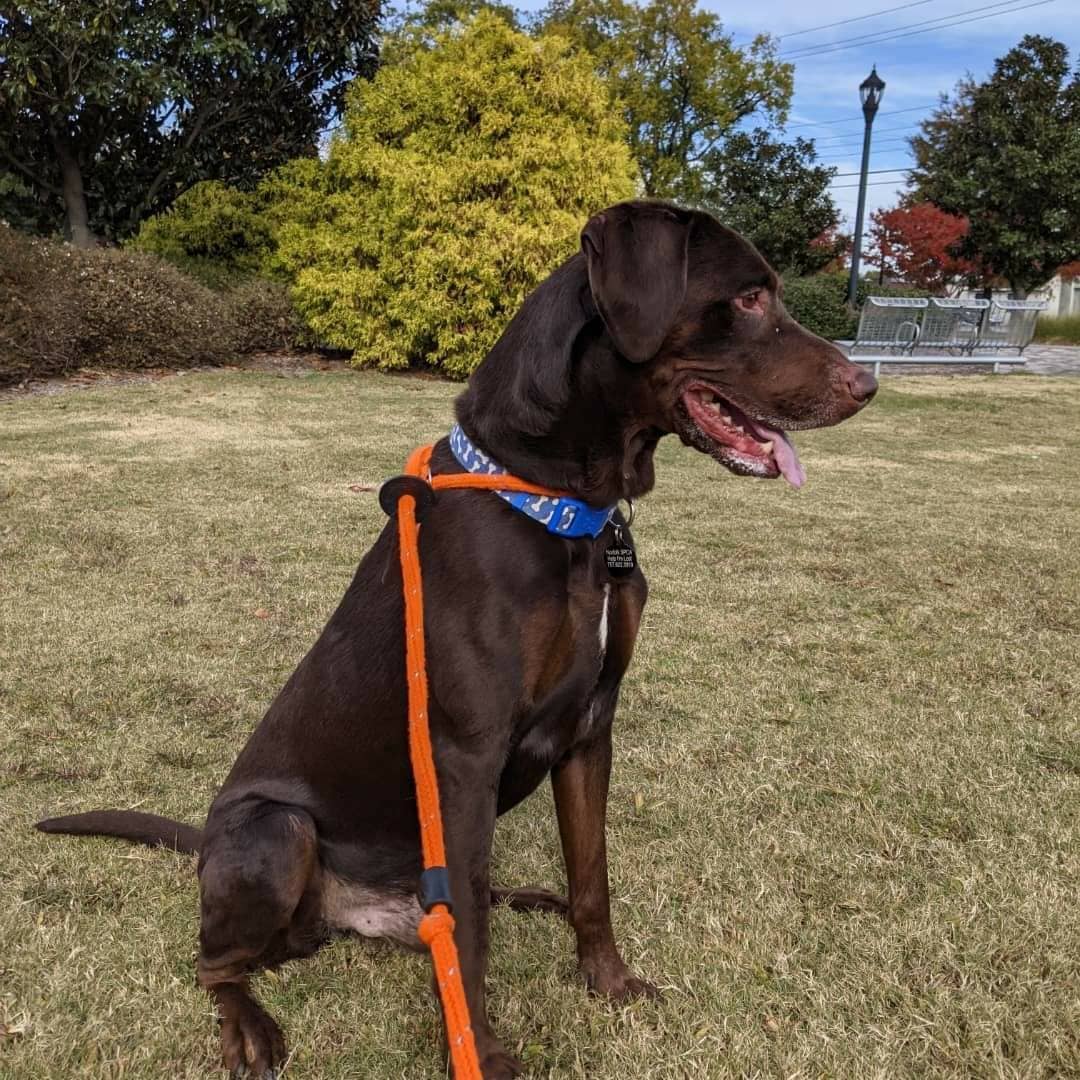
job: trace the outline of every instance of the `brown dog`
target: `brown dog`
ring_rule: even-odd
[[[653,454],[660,437],[673,433],[739,474],[803,481],[801,466],[783,429],[833,425],[857,412],[876,392],[875,379],[785,314],[778,278],[751,246],[705,213],[631,201],[593,216],[582,233],[582,249],[531,294],[456,403],[459,422],[472,443],[510,472],[601,507],[646,494],[654,484]],[[521,1065],[501,1047],[486,1017],[485,982],[490,904],[489,857],[496,816],[523,800],[551,773],[568,881],[568,901],[540,890],[495,891],[514,906],[564,911],[575,929],[581,971],[592,990],[616,999],[654,991],[624,965],[611,930],[604,832],[613,715],[647,595],[641,571],[615,578],[604,561],[614,525],[593,538],[556,536],[491,492],[443,491],[421,528],[432,736],[439,773],[459,955],[485,1080],[517,1076]],[[197,978],[216,998],[226,1067],[269,1077],[285,1057],[281,1031],[247,989],[251,971],[314,952],[332,931],[348,930],[416,945],[420,853],[407,743],[402,600],[396,529],[383,530],[321,636],[293,674],[238,757],[201,830],[149,815],[107,810],[41,822],[43,831],[111,835],[200,853],[201,928]],[[444,438],[432,456],[432,473],[462,471]]]

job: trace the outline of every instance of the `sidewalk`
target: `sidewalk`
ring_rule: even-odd
[[[1003,364],[1001,371],[1005,374],[1080,375],[1080,346],[1043,345],[1033,344],[1024,350],[1025,364],[1015,366]],[[986,364],[965,363],[961,364],[914,364],[892,363],[882,366],[882,375],[934,375],[985,374],[991,371],[994,359],[988,356]],[[845,353],[850,352],[850,342],[835,342]],[[1005,360],[1016,354],[1012,352],[1000,359]]]
[[[1080,374],[1080,346],[1057,346],[1032,344],[1025,349],[1026,363],[1024,367],[1010,369],[1017,372],[1025,371],[1040,374]]]

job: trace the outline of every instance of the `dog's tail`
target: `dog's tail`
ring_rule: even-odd
[[[36,828],[42,832],[74,835],[115,837],[152,846],[158,846],[186,854],[197,854],[202,838],[202,831],[192,826],[156,815],[126,810],[102,810],[46,819],[36,823]]]

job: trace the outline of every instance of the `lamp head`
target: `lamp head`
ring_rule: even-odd
[[[872,120],[878,109],[885,89],[886,84],[877,74],[875,65],[870,74],[859,86],[859,90],[863,113],[868,122]]]

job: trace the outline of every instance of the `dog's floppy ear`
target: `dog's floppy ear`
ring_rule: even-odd
[[[595,304],[620,353],[637,364],[655,356],[673,324],[686,293],[689,220],[671,207],[629,204],[614,207],[592,217],[582,232],[581,243],[587,260],[589,284]]]

